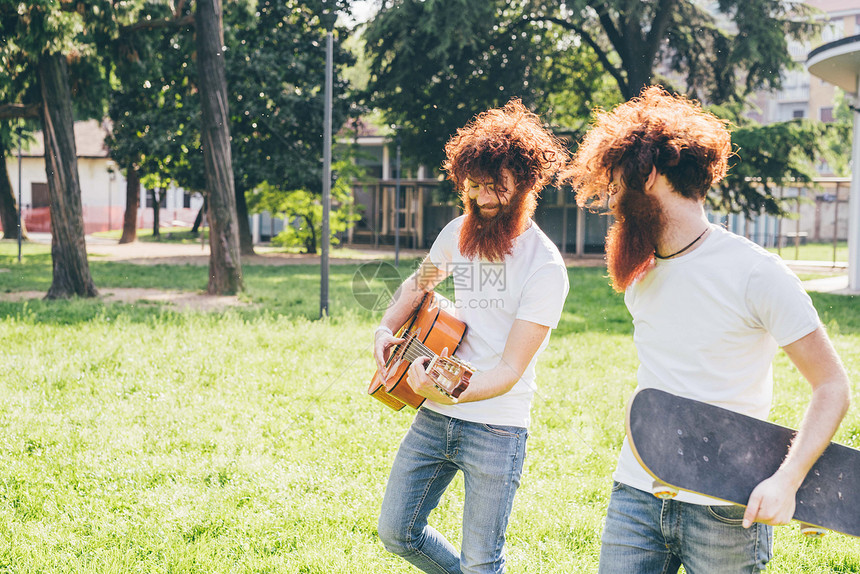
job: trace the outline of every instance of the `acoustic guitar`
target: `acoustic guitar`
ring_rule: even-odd
[[[395,336],[406,340],[400,344],[392,347],[385,365],[389,372],[388,378],[383,380],[378,370],[374,375],[368,389],[369,394],[391,408],[398,411],[406,405],[416,409],[424,402],[425,398],[415,393],[406,381],[408,369],[412,362],[421,357],[431,358],[426,371],[441,392],[455,399],[467,388],[474,369],[467,363],[453,356],[466,332],[466,325],[444,310],[445,298],[431,291],[425,294],[419,306]],[[439,356],[446,347],[450,356]]]

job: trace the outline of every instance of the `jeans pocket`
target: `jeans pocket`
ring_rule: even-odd
[[[498,436],[511,437],[518,436],[521,431],[525,430],[520,427],[505,426],[499,425],[493,425],[482,423],[482,427],[489,432]]]
[[[707,509],[710,516],[723,523],[731,525],[741,525],[746,508],[744,507],[733,505],[720,505],[718,506],[708,506]]]
[[[615,481],[613,481],[611,492],[614,493],[622,489],[623,488],[623,484],[619,482]]]

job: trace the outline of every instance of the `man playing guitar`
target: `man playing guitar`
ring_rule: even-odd
[[[401,286],[375,333],[374,357],[383,379],[386,375],[386,360],[392,347],[403,342],[393,335],[415,310],[426,293],[452,275],[455,293],[454,315],[469,326],[456,355],[476,368],[468,386],[456,400],[440,391],[425,371],[427,359],[416,359],[409,368],[407,382],[416,393],[426,398],[396,454],[381,509],[378,533],[387,550],[401,556],[425,572],[452,573],[505,572],[504,537],[524,462],[531,399],[534,393],[535,361],[548,342],[551,328],[556,328],[569,287],[566,268],[556,247],[531,219],[539,192],[565,164],[568,154],[564,146],[542,127],[538,117],[527,110],[518,99],[478,115],[447,142],[444,168],[460,193],[466,213],[449,223],[440,233],[423,263]],[[460,552],[426,521],[459,469],[464,473],[465,491],[462,542]]]

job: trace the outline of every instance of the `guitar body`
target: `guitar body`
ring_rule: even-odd
[[[466,332],[466,325],[441,308],[440,302],[445,301],[443,297],[432,291],[424,296],[419,307],[397,334],[397,338],[407,338],[406,342],[391,348],[387,365],[397,365],[386,381],[382,379],[378,371],[374,374],[367,393],[395,410],[400,410],[406,405],[417,409],[424,402],[425,398],[414,393],[406,380],[407,371],[411,363],[408,347],[414,341],[438,355],[447,347],[450,355],[454,354]],[[457,398],[467,384],[471,371],[463,376],[465,382],[461,388],[455,387],[448,393]]]

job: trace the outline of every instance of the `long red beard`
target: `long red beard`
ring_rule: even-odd
[[[515,195],[508,204],[500,205],[496,214],[489,217],[482,216],[477,202],[467,196],[463,198],[466,216],[459,237],[459,249],[463,255],[471,259],[478,257],[493,262],[501,261],[512,252],[515,239],[528,227],[529,221],[536,207],[535,193],[522,192]]]
[[[619,292],[625,291],[632,283],[646,274],[655,264],[654,254],[658,240],[665,226],[665,219],[658,203],[652,198],[641,191],[627,190],[620,196],[613,212],[617,219],[609,229],[606,240],[606,251],[607,265],[613,288]]]

